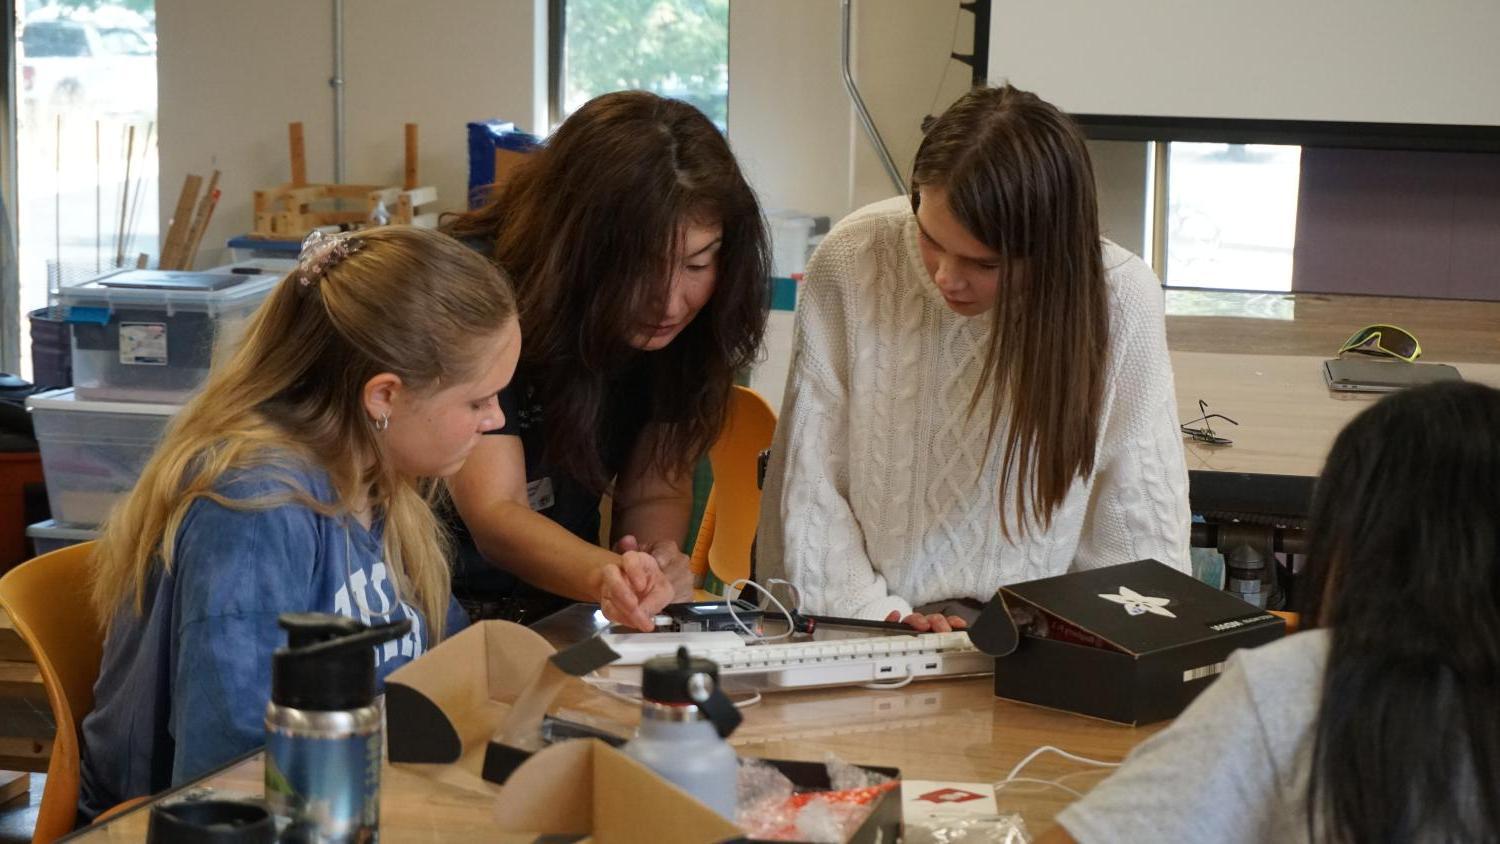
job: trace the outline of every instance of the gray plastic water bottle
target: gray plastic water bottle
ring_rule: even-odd
[[[265,798],[271,809],[281,841],[332,844],[378,841],[380,775],[383,743],[382,714],[375,692],[374,646],[406,634],[411,624],[409,618],[372,628],[340,615],[316,613],[287,613],[277,620],[288,633],[288,646],[274,653],[272,695],[266,713]]]
[[[623,750],[728,819],[735,819],[739,757],[725,739],[742,721],[739,712],[718,686],[718,665],[707,659],[690,657],[684,647],[674,656],[653,657],[643,665],[642,693],[643,705],[638,734]]]

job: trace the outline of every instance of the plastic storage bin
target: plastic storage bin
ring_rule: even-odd
[[[180,403],[201,384],[208,372],[216,350],[235,341],[251,315],[283,276],[286,262],[261,260],[199,272],[124,270],[60,289],[58,296],[72,326],[72,382],[79,398],[91,400]]]
[[[25,534],[31,541],[34,556],[38,556],[67,547],[96,539],[98,535],[97,529],[61,524],[52,519],[28,526]]]
[[[175,404],[117,403],[82,400],[70,389],[32,395],[27,401],[36,432],[52,516],[55,520],[78,526],[95,526],[104,521],[117,501],[134,486],[141,471],[151,455],[170,417],[179,409]]]

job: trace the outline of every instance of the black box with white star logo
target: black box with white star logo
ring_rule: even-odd
[[[1001,587],[970,631],[975,646],[997,657],[994,686],[999,697],[1133,725],[1163,720],[1179,714],[1223,669],[1228,655],[1236,649],[1254,647],[1284,636],[1284,620],[1157,561],[1144,560]]]

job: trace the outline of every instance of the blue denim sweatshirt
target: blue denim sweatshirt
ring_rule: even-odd
[[[150,579],[140,615],[127,600],[107,633],[93,711],[84,718],[80,802],[82,823],[123,800],[187,782],[264,743],[263,715],[270,697],[271,653],[286,642],[276,618],[284,612],[329,611],[371,623],[410,617],[414,625],[408,636],[375,649],[378,680],[423,653],[431,641],[422,616],[404,600],[388,618],[380,615],[395,602],[395,591],[382,557],[380,520],[368,530],[351,518],[328,518],[296,502],[264,510],[227,508],[201,497],[190,506],[176,537],[174,567],[170,575],[157,568]],[[291,482],[322,502],[336,499],[323,470],[282,466],[247,468],[225,477],[215,489],[226,498],[243,500],[287,494]],[[445,630],[456,633],[467,621],[451,598]]]

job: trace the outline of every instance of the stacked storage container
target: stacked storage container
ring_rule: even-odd
[[[289,260],[255,260],[199,272],[124,270],[60,289],[58,298],[72,330],[73,388],[38,394],[28,400],[39,445],[53,519],[27,529],[38,554],[92,538],[117,502],[132,489],[170,419],[206,378],[213,360],[238,341],[251,316],[293,263]]]

